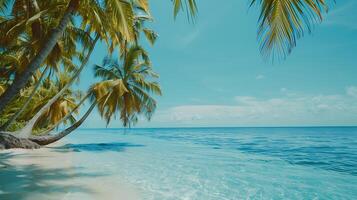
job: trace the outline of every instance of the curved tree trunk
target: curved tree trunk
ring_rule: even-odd
[[[2,113],[6,105],[19,93],[22,88],[24,88],[31,76],[41,65],[50,53],[60,37],[63,33],[72,16],[76,10],[79,4],[79,0],[71,0],[62,18],[59,23],[58,27],[52,31],[48,37],[47,41],[35,57],[31,61],[26,67],[24,71],[20,74],[16,76],[13,82],[0,97],[0,114]]]
[[[0,150],[7,149],[17,148],[30,149],[35,149],[40,148],[40,145],[27,139],[19,138],[9,133],[5,132],[0,132]]]
[[[96,102],[94,102],[83,116],[81,119],[68,128],[55,135],[39,136],[34,136],[29,138],[29,140],[36,143],[40,145],[47,145],[55,142],[61,139],[69,134],[82,125],[82,124],[92,111],[96,105]]]
[[[34,88],[24,104],[22,106],[9,120],[0,127],[0,131],[6,131],[10,126],[19,116],[26,108],[31,101],[33,97],[36,93],[37,90],[41,84],[43,78],[49,68],[49,66],[46,66],[46,67]]]
[[[67,84],[54,96],[42,107],[22,129],[18,131],[19,135],[18,136],[22,138],[27,138],[31,135],[32,131],[33,128],[38,119],[42,116],[42,114],[46,112],[50,107],[71,85],[79,76],[81,72],[87,63],[91,54],[94,49],[95,45],[99,38],[99,36],[96,36],[95,40],[94,40],[92,45],[89,50],[85,59],[82,63],[80,67]]]
[[[75,108],[60,120],[55,124],[46,130],[40,133],[39,135],[45,135],[49,134],[52,130],[59,126],[60,124],[66,120],[81,106],[90,95],[90,93],[89,93],[84,97],[83,97],[81,101],[77,104]]]

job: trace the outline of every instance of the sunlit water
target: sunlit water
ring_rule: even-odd
[[[0,176],[5,182],[0,180],[0,197],[15,197],[19,199],[45,199],[61,194],[57,199],[97,199],[92,194],[93,188],[101,188],[107,194],[113,193],[115,199],[116,182],[127,184],[144,200],[198,200],[273,199],[335,199],[339,200],[348,199],[357,199],[357,128],[204,128],[170,129],[133,129],[129,130],[117,129],[102,129],[78,130],[64,140],[65,145],[49,148],[50,152],[43,155],[34,152],[35,158],[31,152],[20,155],[13,155],[16,159],[29,155],[33,156],[26,160],[31,164],[33,159],[44,159],[51,163],[60,159],[71,164],[71,169],[44,170],[35,165],[19,168],[14,165],[1,169]],[[48,180],[58,180],[66,181],[67,185],[49,184]],[[94,186],[92,189],[84,190],[84,183]],[[1,163],[7,163],[3,153]],[[11,196],[12,191],[18,194]],[[42,197],[45,193],[51,196]]]
[[[357,128],[195,128],[191,129],[147,129],[115,130],[102,129],[94,130],[79,130],[67,139],[70,143],[62,148],[74,150],[77,155],[83,157],[77,167],[98,168],[134,186],[141,195],[142,199],[174,200],[179,199],[211,200],[224,199],[351,199],[357,199]]]

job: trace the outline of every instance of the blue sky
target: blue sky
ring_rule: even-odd
[[[173,20],[171,1],[151,1],[153,15],[156,21],[149,25],[158,32],[159,38],[155,46],[151,48],[144,40],[143,44],[150,53],[154,68],[160,75],[160,81],[163,91],[163,96],[158,98],[158,108],[151,122],[141,121],[137,126],[145,127],[242,126],[290,126],[331,125],[357,125],[357,62],[356,58],[357,46],[357,15],[355,11],[357,7],[357,2],[353,0],[338,1],[330,10],[322,24],[317,25],[311,35],[307,35],[298,42],[297,46],[286,60],[274,64],[264,60],[259,51],[259,43],[256,38],[257,22],[258,16],[257,7],[249,8],[249,1],[226,0],[224,4],[217,6],[217,1],[210,0],[198,1],[199,13],[195,24],[189,23],[183,14],[175,21]],[[101,43],[96,48],[91,58],[90,63],[82,75],[80,87],[86,89],[89,84],[93,82],[92,65],[100,62],[106,54],[105,46]],[[105,127],[105,121],[101,119],[95,110],[83,126],[84,128]],[[120,119],[113,119],[109,127],[121,127]]]

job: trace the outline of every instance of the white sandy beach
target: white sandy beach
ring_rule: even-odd
[[[106,175],[101,169],[83,169],[83,167],[76,167],[81,160],[79,156],[74,156],[74,153],[66,150],[66,152],[60,151],[54,146],[37,150],[24,150],[20,149],[14,150],[8,150],[0,152],[0,178],[0,195],[8,199],[36,199],[40,200],[77,199],[117,199],[133,200],[140,199],[137,193],[133,188],[110,175]],[[58,146],[63,144],[56,144]]]

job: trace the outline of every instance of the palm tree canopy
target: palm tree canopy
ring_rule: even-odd
[[[95,76],[101,78],[101,82],[95,84],[91,87],[91,91],[93,91],[93,100],[97,102],[97,106],[101,116],[107,120],[108,124],[112,117],[116,115],[116,112],[120,113],[120,118],[122,121],[124,126],[130,126],[136,123],[139,115],[142,115],[148,119],[150,119],[156,108],[156,100],[150,95],[161,95],[161,90],[159,84],[155,80],[159,76],[151,70],[152,68],[146,52],[141,47],[133,46],[128,51],[122,64],[111,58],[104,58],[102,66],[98,65],[94,67]]]
[[[61,97],[56,100],[39,119],[36,123],[35,128],[47,128],[55,124],[59,121],[74,109],[77,105],[79,99],[80,99],[81,95],[80,91],[75,91],[68,87]],[[57,94],[70,80],[70,79],[65,72],[61,72],[59,76],[56,81],[50,79],[46,79],[41,88],[37,92],[31,108],[26,111],[28,112],[23,114],[24,118],[26,116],[28,121],[30,119],[29,116],[31,117],[47,103],[47,101]],[[74,123],[75,121],[74,115],[71,115],[68,119],[64,121],[64,124],[70,123]],[[72,113],[74,114],[78,114],[78,110]]]

